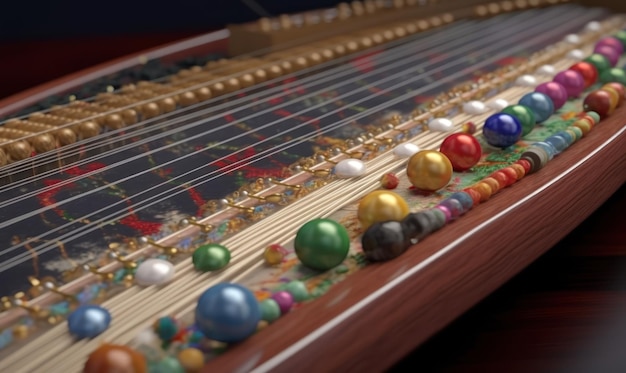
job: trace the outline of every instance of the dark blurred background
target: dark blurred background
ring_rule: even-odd
[[[155,0],[119,0],[97,1],[73,0],[4,0],[0,12],[0,99],[23,90],[79,70],[142,50],[222,28],[229,23],[238,23],[254,20],[264,15],[276,15],[332,6],[340,2],[339,0],[187,0],[177,1]]]

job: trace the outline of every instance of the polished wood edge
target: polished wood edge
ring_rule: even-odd
[[[259,371],[291,372],[305,368],[310,371],[379,371],[387,368],[496,289],[544,253],[585,219],[626,181],[626,126],[626,107],[622,107],[613,116],[599,124],[591,133],[551,161],[545,168],[495,195],[491,200],[476,207],[465,216],[432,235],[393,261],[368,266],[330,289],[327,294],[289,314],[206,365],[204,372],[230,372]]]
[[[92,81],[120,71],[129,68],[143,64],[146,60],[159,59],[171,61],[195,54],[207,54],[214,51],[226,51],[229,34],[228,30],[220,30],[195,37],[134,53],[128,56],[118,58],[51,81],[0,100],[0,116],[8,115],[53,96],[68,92]]]

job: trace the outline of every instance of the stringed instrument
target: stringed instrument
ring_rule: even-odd
[[[11,372],[109,371],[123,365],[127,371],[367,371],[385,369],[524,268],[574,228],[626,181],[623,47],[617,54],[626,18],[612,9],[562,1],[407,1],[358,1],[333,8],[260,19],[137,55],[0,101],[0,278],[2,302],[0,317],[0,367]],[[465,159],[458,146],[446,151],[442,143],[454,134],[474,139],[481,149],[472,165],[460,167]],[[501,123],[514,117],[516,136],[511,142]],[[533,92],[548,96],[553,109],[547,110]],[[385,221],[404,230],[392,234],[381,228]],[[557,82],[567,92],[561,100],[551,83]]]

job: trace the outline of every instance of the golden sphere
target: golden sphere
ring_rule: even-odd
[[[178,359],[180,363],[186,372],[197,372],[201,370],[204,365],[204,357],[203,353],[199,350],[194,348],[186,348],[179,352]]]
[[[449,159],[441,152],[433,150],[424,150],[416,153],[410,158],[407,167],[407,175],[411,183],[418,189],[426,191],[436,191],[446,186],[450,181],[452,177],[452,165]]]
[[[410,213],[408,205],[404,199],[397,193],[385,190],[377,190],[366,195],[359,203],[357,216],[364,231],[371,225],[377,222],[382,222],[392,220],[400,220]]]

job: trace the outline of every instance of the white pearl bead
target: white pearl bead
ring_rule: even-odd
[[[541,66],[536,70],[536,74],[539,75],[550,76],[555,75],[556,71],[555,67],[551,65],[547,64]]]
[[[592,21],[588,23],[585,28],[585,31],[592,32],[596,32],[600,30],[601,29],[601,25],[599,22],[595,21]]]
[[[137,334],[130,342],[129,345],[140,352],[151,360],[157,360],[163,358],[166,352],[161,348],[162,341],[161,340],[152,329],[145,329]]]
[[[420,150],[418,146],[412,143],[403,143],[396,146],[393,151],[394,155],[398,158],[409,158]]]
[[[537,82],[535,77],[531,75],[526,74],[517,78],[515,84],[518,86],[528,87],[532,87],[536,86]]]
[[[334,167],[337,177],[342,178],[349,178],[363,176],[366,172],[366,167],[365,163],[360,160],[351,158],[339,161]]]
[[[473,100],[463,104],[463,110],[466,114],[475,115],[484,113],[487,109],[486,105],[482,102],[477,100]]]
[[[136,283],[142,286],[159,285],[167,283],[174,277],[175,271],[173,264],[165,260],[161,259],[150,258],[141,263],[137,268],[135,275]]]
[[[567,53],[567,58],[573,59],[576,60],[583,60],[585,57],[585,55],[583,51],[579,49],[573,49]]]
[[[428,126],[429,130],[434,131],[444,132],[451,131],[454,127],[453,122],[446,118],[435,118],[428,123]]]
[[[509,102],[503,99],[497,99],[493,101],[486,105],[495,111],[500,111],[509,106]]]
[[[568,34],[564,39],[564,41],[570,44],[576,45],[580,44],[581,41],[579,36],[576,34]]]

